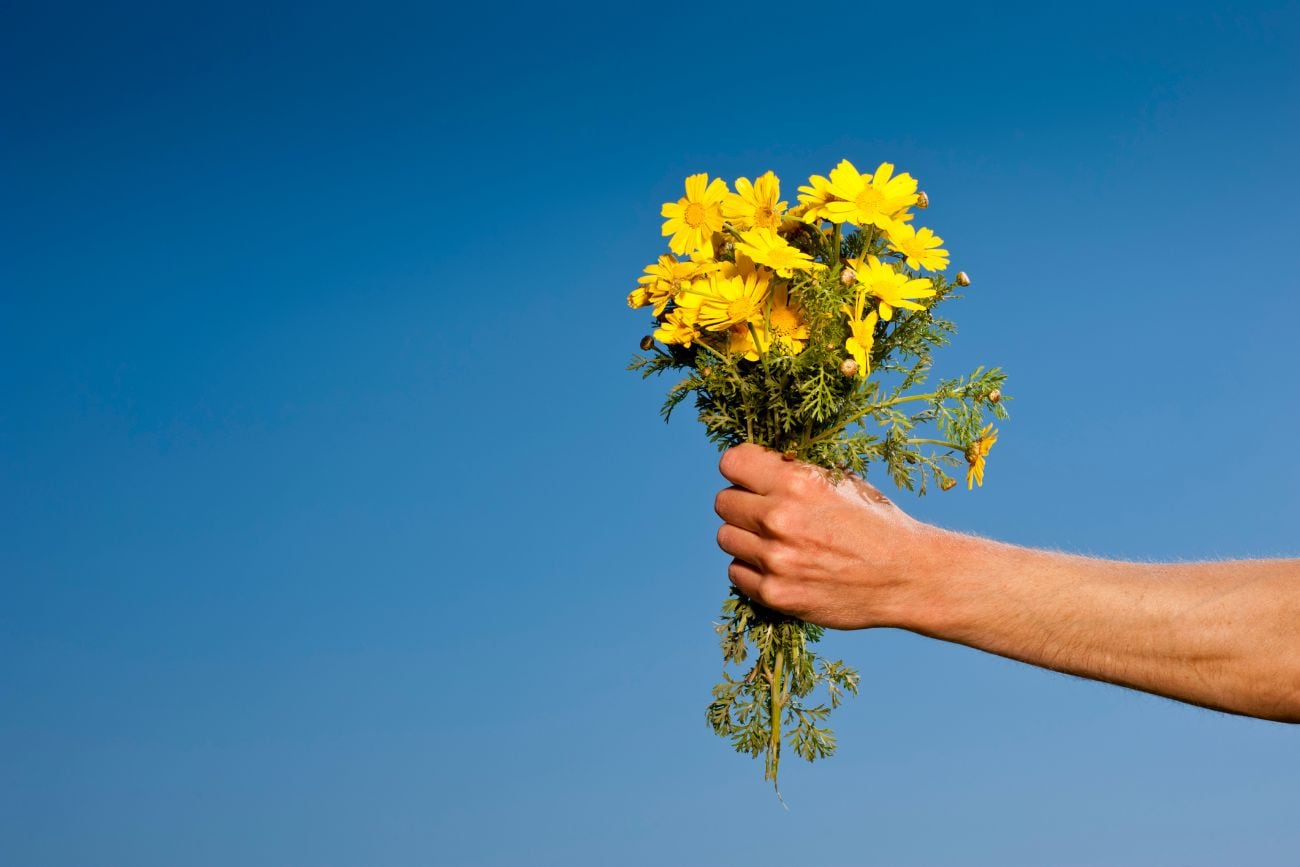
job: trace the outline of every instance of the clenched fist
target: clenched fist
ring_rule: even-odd
[[[938,550],[949,533],[913,519],[862,478],[851,475],[836,485],[824,470],[754,445],[739,445],[723,453],[719,470],[733,485],[718,493],[714,508],[725,523],[718,531],[718,545],[735,558],[729,569],[730,579],[743,593],[765,605],[826,627],[849,629],[879,626],[919,627],[918,617],[926,603],[926,579],[940,555]]]

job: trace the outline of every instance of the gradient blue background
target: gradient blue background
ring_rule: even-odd
[[[941,373],[1001,364],[1016,398],[982,490],[901,501],[924,519],[1025,544],[1143,560],[1300,554],[1296,366],[1300,7],[1295,3],[1104,3],[1070,5],[659,5],[631,8],[305,4],[9,4],[0,31],[0,856],[5,865],[941,864],[1184,865],[1291,863],[1300,855],[1300,741],[1294,728],[1216,714],[1049,673],[892,630],[832,635],[826,645],[862,669],[864,694],[838,713],[839,755],[815,766],[787,761],[784,812],[752,763],[713,738],[702,715],[720,664],[711,624],[725,591],[725,556],[714,547],[715,455],[688,411],[666,428],[655,415],[666,382],[644,383],[622,369],[647,323],[622,303],[637,274],[661,249],[658,209],[693,171],[731,178],[776,170],[787,190],[846,156],[867,168],[886,158],[920,178],[934,203],[927,217],[974,280]]]

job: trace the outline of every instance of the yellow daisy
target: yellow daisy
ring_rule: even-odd
[[[666,218],[661,235],[672,236],[669,242],[670,249],[680,256],[706,247],[711,243],[712,234],[721,230],[724,222],[721,205],[729,192],[723,179],[715,179],[709,184],[706,172],[689,176],[685,182],[686,196],[673,203],[664,203],[661,209],[661,215]]]
[[[857,282],[865,292],[877,298],[881,320],[891,321],[894,308],[917,310],[925,308],[914,299],[933,297],[936,293],[929,278],[916,279],[897,271],[890,265],[882,262],[874,255],[869,255],[865,263],[858,259],[848,260],[849,267],[854,270]]]
[[[735,325],[753,321],[761,321],[770,287],[768,275],[758,270],[746,275],[728,276],[715,272],[695,281],[679,296],[678,303],[684,308],[691,308],[697,310],[697,321],[707,330],[720,331]]]
[[[830,187],[830,181],[823,176],[815,175],[810,177],[808,186],[800,186],[798,198],[801,204],[797,210],[802,219],[815,225],[827,217],[826,206],[836,198]]]
[[[760,323],[742,323],[731,326],[727,329],[728,342],[727,347],[728,352],[733,355],[739,355],[749,361],[759,361],[761,352],[765,352],[769,342]],[[759,334],[759,343],[754,342],[754,334]]]
[[[997,431],[992,429],[992,424],[987,424],[981,431],[979,437],[967,447],[965,456],[969,465],[967,473],[968,490],[972,490],[977,482],[982,488],[986,457],[997,440]]]
[[[725,277],[747,277],[753,274],[758,270],[753,260],[741,252],[736,252],[734,262],[725,260],[717,263],[718,273]]]
[[[778,282],[773,290],[770,314],[766,317],[767,331],[766,337],[774,341],[790,355],[796,355],[803,351],[809,338],[809,328],[804,319],[801,307],[796,303],[791,302],[788,291],[788,285],[783,282]]]
[[[862,176],[849,160],[843,160],[830,174],[829,190],[838,200],[829,202],[824,207],[827,219],[836,223],[850,222],[859,226],[875,225],[883,228],[889,221],[903,217],[906,209],[916,202],[917,181],[905,173],[893,177],[893,164],[881,163],[874,174]]]
[[[687,308],[678,308],[669,312],[653,333],[654,338],[667,345],[679,345],[689,348],[695,340],[699,338],[700,333],[694,310]]]
[[[778,282],[772,290],[770,315],[766,310],[761,310],[755,319],[730,326],[728,330],[728,350],[733,354],[738,354],[750,361],[756,361],[775,344],[787,354],[796,355],[803,351],[809,338],[809,329],[803,318],[803,310],[797,305],[790,302],[787,285]]]
[[[736,229],[762,228],[775,229],[782,223],[782,217],[788,202],[778,200],[780,196],[779,178],[770,170],[751,183],[747,178],[738,178],[735,183],[737,192],[728,194],[723,203],[723,215]]]
[[[629,305],[634,307],[654,305],[654,316],[660,316],[666,307],[693,279],[718,268],[719,263],[703,258],[681,261],[671,254],[660,255],[657,262],[644,268],[645,274],[637,280],[641,287],[629,296]],[[643,303],[633,305],[633,295]],[[644,291],[644,298],[636,294]]]
[[[845,305],[840,309],[849,316],[850,336],[846,339],[845,347],[858,365],[857,376],[865,379],[869,375],[871,352],[874,342],[874,329],[878,320],[878,315],[874,309],[864,316],[866,293],[861,288],[857,293],[854,306]]]
[[[736,253],[746,255],[755,262],[771,268],[779,275],[785,277],[791,277],[794,270],[812,270],[824,267],[819,263],[814,262],[811,256],[795,248],[770,228],[757,228],[741,233],[741,241],[736,244]]]
[[[924,227],[918,230],[909,225],[899,222],[891,222],[885,229],[890,248],[903,255],[908,266],[916,270],[924,269],[934,271],[941,271],[947,268],[949,263],[949,252],[941,248],[943,239],[934,234],[931,229]]]

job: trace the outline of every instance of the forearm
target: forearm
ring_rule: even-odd
[[[1190,564],[1140,564],[1100,560],[1034,550],[941,531],[925,570],[930,579],[916,584],[906,629],[1051,669],[1118,684],[1217,709],[1282,721],[1300,722],[1300,560],[1272,560]]]

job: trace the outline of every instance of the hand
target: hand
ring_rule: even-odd
[[[725,522],[718,532],[718,545],[735,558],[729,568],[729,578],[743,593],[767,606],[826,627],[848,629],[882,626],[914,627],[926,575],[936,560],[936,546],[947,533],[910,517],[866,481],[852,474],[836,485],[821,468],[788,459],[759,446],[746,444],[731,448],[723,454],[719,470],[733,485],[716,495],[715,510]]]

